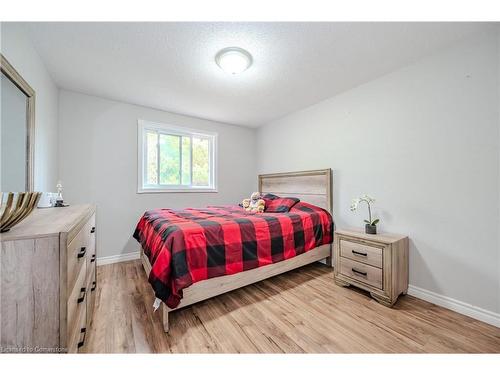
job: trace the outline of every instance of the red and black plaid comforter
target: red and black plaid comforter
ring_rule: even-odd
[[[232,274],[278,262],[301,254],[321,245],[331,243],[333,239],[333,223],[331,215],[323,209],[300,201],[287,213],[249,213],[236,206],[217,206],[200,209],[188,209],[182,210],[158,209],[145,212],[137,225],[134,237],[142,246],[152,265],[149,280],[157,296],[171,308],[178,306],[183,295],[182,290],[195,282],[219,276]]]

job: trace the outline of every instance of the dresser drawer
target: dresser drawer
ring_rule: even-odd
[[[92,267],[91,271],[88,272],[90,277],[88,278],[87,289],[86,305],[87,313],[87,318],[86,327],[90,327],[92,320],[96,294],[97,289],[96,278],[96,274],[95,267]]]
[[[340,255],[345,258],[347,258],[380,268],[382,268],[383,260],[382,249],[380,248],[367,245],[342,239],[340,242]]]
[[[382,269],[378,268],[359,262],[346,258],[342,257],[340,259],[340,273],[345,276],[380,289],[382,289]]]
[[[95,223],[95,215],[92,216],[84,227],[87,233],[87,250],[86,254],[87,258],[87,269],[90,270],[91,266],[95,266],[96,258],[96,243],[95,230],[96,232]]]
[[[83,263],[78,273],[74,287],[69,293],[67,304],[67,311],[68,333],[72,332],[77,329],[78,321],[81,311],[82,310],[86,310],[87,286],[87,274],[86,263]]]
[[[81,265],[87,262],[87,256],[89,240],[89,235],[87,231],[87,227],[85,224],[82,228],[69,244],[67,250],[67,282],[68,290],[72,290],[76,281],[78,274],[78,270],[80,269]]]
[[[68,353],[76,353],[83,348],[85,341],[87,333],[87,312],[84,303],[83,308],[78,310],[78,318],[74,327],[71,331],[68,332],[69,337],[68,344]]]

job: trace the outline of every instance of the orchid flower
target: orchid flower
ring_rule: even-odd
[[[364,202],[367,204],[369,216],[369,220],[364,220],[364,222],[370,225],[376,225],[379,221],[379,219],[376,219],[372,220],[371,211],[371,204],[375,202],[374,198],[366,194],[364,194],[364,195],[358,198],[353,199],[351,203],[350,210],[352,211],[356,211],[359,205],[359,203]]]

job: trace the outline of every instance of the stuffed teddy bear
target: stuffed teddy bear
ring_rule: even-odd
[[[242,206],[246,211],[251,212],[261,213],[264,212],[265,205],[265,201],[261,198],[261,194],[258,192],[253,192],[250,199],[244,199],[242,202]]]

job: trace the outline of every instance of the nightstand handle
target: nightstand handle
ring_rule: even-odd
[[[363,275],[363,276],[367,276],[367,272],[363,272],[355,269],[356,268],[352,268],[352,272]]]
[[[357,252],[359,251],[352,250],[352,253],[356,255],[365,256],[367,256],[367,253]]]

